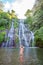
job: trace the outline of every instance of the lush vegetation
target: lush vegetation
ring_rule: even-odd
[[[0,11],[0,31],[2,27],[2,30],[8,28],[9,28],[9,24],[11,23],[11,20],[8,13],[1,10]]]
[[[29,28],[30,26],[30,31],[31,29],[34,33],[35,39],[35,46],[42,47],[43,47],[43,0],[36,0],[35,4],[32,10],[31,12],[31,10],[27,10],[26,14],[25,14],[27,18],[26,17],[25,23],[28,24]]]
[[[10,25],[9,25],[11,22],[11,20],[9,16],[8,12],[4,12],[3,10],[0,10],[0,45],[2,43],[6,34],[7,33],[3,34],[5,30],[6,33],[6,29],[9,29],[10,27]]]
[[[36,40],[35,44],[36,46],[43,47],[43,27],[41,27],[41,28],[35,31],[35,42]]]
[[[13,20],[14,24],[14,28],[17,28],[18,26],[17,19],[18,19],[16,15],[14,10],[11,10],[11,12],[9,11],[7,12],[3,11],[4,6],[2,2],[0,0],[0,46],[4,40],[5,41],[6,30],[9,30],[11,26],[11,23]]]

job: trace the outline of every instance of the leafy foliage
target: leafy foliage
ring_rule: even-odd
[[[43,28],[42,26],[39,30],[35,31],[35,38],[36,44],[34,45],[41,47],[43,47]]]
[[[43,0],[36,0],[35,4],[32,10],[32,17],[31,14],[27,14],[28,16],[26,20],[26,24],[29,24],[30,26],[30,28],[33,32],[34,30],[35,40],[35,46],[43,47]],[[31,18],[28,17],[31,16]],[[28,11],[28,10],[27,9],[27,11]],[[30,13],[30,12],[29,11],[29,13]]]

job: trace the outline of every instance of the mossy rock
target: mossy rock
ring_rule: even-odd
[[[35,46],[40,47],[42,48],[43,46],[43,39],[42,41],[39,37],[36,41],[36,42]]]
[[[0,35],[0,44],[1,46],[3,41],[4,43],[5,37],[6,32],[1,32]]]

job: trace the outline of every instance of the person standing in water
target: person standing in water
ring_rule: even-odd
[[[20,48],[20,56],[19,61],[20,59],[20,65],[23,65],[24,61],[24,46],[21,45]]]

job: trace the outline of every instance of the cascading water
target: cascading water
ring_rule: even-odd
[[[14,23],[13,21],[11,27],[7,36],[8,39],[7,42],[2,44],[2,47],[12,47],[14,44]]]
[[[28,46],[28,44],[26,36],[24,33],[26,31],[23,29],[26,29],[23,23],[24,22],[21,23],[22,29],[22,35],[25,41],[25,45]]]
[[[21,19],[19,22],[19,41],[20,45],[28,46],[28,48],[31,44],[30,45],[31,41],[34,41],[34,37],[33,32],[27,29],[24,24],[24,20]]]

